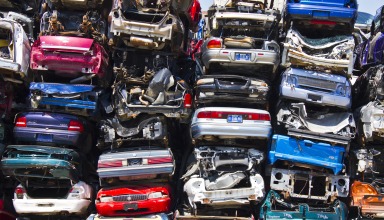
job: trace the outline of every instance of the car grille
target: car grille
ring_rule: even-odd
[[[133,194],[131,195],[127,195],[113,196],[113,201],[117,202],[124,201],[134,201],[147,200],[148,198],[149,197],[145,194]]]
[[[300,76],[297,76],[298,80],[298,84],[301,86],[316,88],[319,88],[325,90],[335,91],[337,87],[337,83],[330,81],[304,77]]]

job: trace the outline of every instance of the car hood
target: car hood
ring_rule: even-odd
[[[71,149],[34,145],[8,145],[1,161],[1,165],[4,175],[14,177],[21,181],[26,181],[29,177],[55,179],[69,179],[75,182],[75,183],[79,181],[79,174],[76,165],[82,163],[78,153]]]
[[[64,51],[68,52],[81,53],[88,52],[91,48],[94,42],[94,40],[89,38],[73,37],[61,36],[42,36],[34,43],[34,47],[39,47],[44,50],[51,51]]]
[[[75,85],[64,84],[54,83],[38,83],[32,82],[29,89],[32,91],[40,91],[47,94],[71,94],[80,93],[91,92],[94,88],[94,86],[90,85],[83,85],[79,84]]]

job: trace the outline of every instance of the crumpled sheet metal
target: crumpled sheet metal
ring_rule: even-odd
[[[318,69],[320,68],[326,71],[330,71],[333,73],[352,74],[354,61],[353,58],[353,53],[355,45],[353,36],[338,36],[320,39],[309,39],[303,36],[297,31],[293,29],[290,29],[286,37],[286,41],[284,44],[284,49],[282,57],[282,65],[287,66],[293,65],[294,66],[300,66],[306,68]],[[332,52],[324,52],[330,50]]]

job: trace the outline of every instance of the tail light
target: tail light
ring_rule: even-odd
[[[192,95],[188,93],[186,93],[184,97],[184,108],[191,108],[192,106]]]
[[[105,168],[118,167],[122,167],[123,165],[122,161],[120,160],[116,161],[99,161],[98,164],[98,168]]]
[[[27,127],[27,120],[25,116],[21,116],[23,117],[19,117],[16,119],[15,126],[18,127]]]
[[[81,199],[85,198],[85,193],[84,195],[85,190],[84,187],[77,185],[73,186],[69,191],[69,195],[68,193],[67,199]]]
[[[71,120],[69,123],[68,127],[68,131],[75,131],[82,132],[84,131],[84,127],[82,123],[79,121],[75,120]]]
[[[222,44],[221,40],[217,39],[212,39],[214,40],[210,40],[207,45],[208,50],[209,49],[222,48]]]
[[[154,158],[143,159],[143,165],[159,164],[168,163],[173,163],[173,158],[170,156],[166,157],[162,157]]]
[[[24,188],[22,187],[17,187],[15,190],[15,194],[17,199],[23,199],[25,193],[26,193]]]
[[[254,113],[234,112],[229,112],[211,111],[203,111],[198,113],[197,118],[214,119],[227,119],[229,115],[241,115],[243,116],[243,120],[253,120],[266,121],[270,121],[270,115],[268,114],[258,113]]]

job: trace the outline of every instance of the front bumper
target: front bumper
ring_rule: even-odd
[[[205,179],[201,178],[197,178],[191,177],[184,185],[184,192],[186,192],[190,204],[194,207],[196,206],[196,203],[209,205],[210,206],[221,206],[232,205],[237,206],[248,205],[252,201],[260,202],[264,198],[265,194],[264,187],[264,181],[260,174],[256,174],[255,176],[250,176],[251,187],[245,188],[234,188],[228,189],[214,190],[210,191],[206,190]]]
[[[307,164],[312,166],[316,166],[326,168],[333,171],[334,174],[339,174],[344,168],[343,159],[344,161],[344,155],[346,151],[344,147],[338,146],[333,146],[327,143],[318,143],[307,140],[301,140],[293,138],[286,136],[278,135],[274,135],[272,139],[271,149],[268,156],[269,160],[269,164],[275,164],[276,161],[288,161],[292,163],[296,163]]]
[[[340,197],[347,197],[349,194],[349,176],[341,175],[330,175],[326,173],[318,173],[303,171],[280,169],[273,168],[271,175],[271,181],[270,186],[272,190],[281,191],[290,195],[290,197],[295,198],[311,199],[320,200],[328,200],[329,198]]]
[[[96,208],[99,215],[105,217],[127,217],[145,215],[151,215],[158,217],[157,215],[153,215],[155,213],[166,213],[170,212],[171,204],[171,200],[168,196],[168,198],[155,199],[151,199],[143,201],[127,202],[129,201],[123,202],[116,202],[96,203]],[[128,205],[131,205],[132,203],[135,208],[128,208]]]
[[[16,211],[20,215],[53,215],[65,213],[72,215],[82,215],[86,214],[88,207],[91,204],[91,200],[82,199],[78,200],[56,199],[13,199],[13,205]]]

